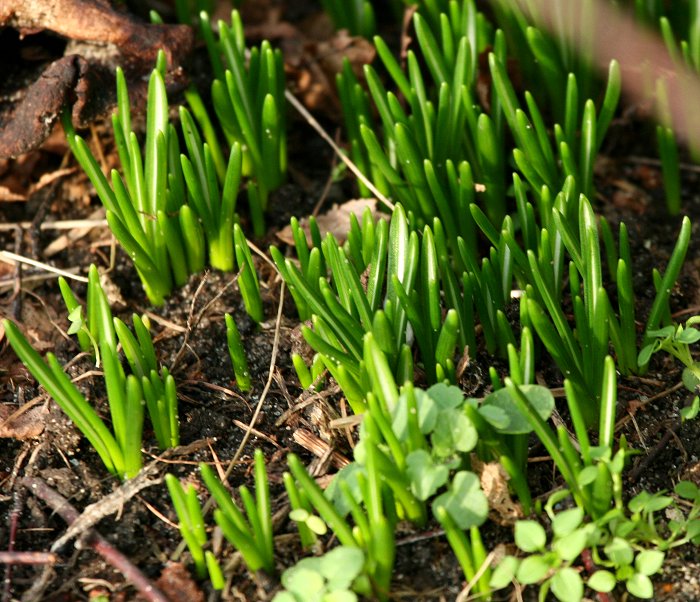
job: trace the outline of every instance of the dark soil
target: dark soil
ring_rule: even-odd
[[[279,329],[279,345],[269,389],[248,441],[229,481],[234,487],[252,483],[252,451],[259,446],[265,451],[276,513],[277,559],[280,572],[301,557],[286,510],[282,476],[287,452],[294,451],[311,463],[313,455],[293,438],[300,427],[315,434],[348,460],[353,456],[344,434],[328,428],[329,416],[343,412],[342,398],[331,385],[306,408],[289,412],[302,394],[289,359],[298,319],[288,294],[279,325],[276,321],[281,282],[269,265],[257,257],[267,320],[258,327],[247,318],[233,276],[214,272],[195,276],[160,308],[149,308],[135,272],[119,250],[110,277],[120,301],[113,304],[114,314],[126,320],[133,312],[149,312],[161,363],[174,366],[180,399],[182,449],[158,459],[153,433],[145,433],[146,462],[156,462],[158,476],[168,472],[199,485],[193,474],[198,461],[226,463],[236,455],[268,380],[275,333]],[[120,486],[57,406],[46,398],[3,340],[0,358],[0,423],[13,412],[40,408],[35,418],[44,428],[33,436],[0,438],[0,550],[46,552],[67,527],[63,519],[22,485],[23,477],[38,476],[80,511]],[[664,215],[659,165],[645,158],[652,145],[652,129],[622,119],[616,123],[598,169],[596,210],[615,228],[621,220],[628,225],[633,252],[637,315],[643,320],[653,299],[652,268],[665,269],[681,220]],[[646,378],[620,378],[619,430],[641,454],[634,457],[627,474],[627,494],[672,488],[679,479],[700,481],[700,441],[695,423],[680,425],[679,410],[691,400],[684,388],[676,388],[681,371],[675,362],[655,357]],[[110,239],[105,228],[94,229],[48,258],[44,250],[63,232],[38,229],[41,222],[88,217],[100,206],[85,178],[78,170],[31,194],[26,201],[1,205],[2,222],[19,226],[0,232],[1,247],[65,269],[76,268],[84,275],[90,262],[106,269],[110,264]],[[120,512],[99,520],[95,529],[165,590],[175,600],[218,599],[206,582],[194,583],[178,563],[188,564],[165,486],[148,487],[126,502]],[[114,601],[138,599],[125,577],[87,547],[70,542],[57,552],[57,563],[34,566],[7,565],[0,600],[86,601],[99,593]],[[55,278],[34,280],[39,271],[0,264],[0,313],[22,324],[32,343],[43,351],[54,351],[62,363],[72,362],[79,350],[65,334],[67,323]],[[436,523],[419,532],[406,528],[399,532],[393,598],[399,600],[455,600],[465,585],[458,564]],[[292,215],[307,215],[319,200],[333,165],[332,152],[305,123],[290,114],[290,181],[271,198],[268,236],[257,244],[265,250]],[[663,574],[655,579],[657,600],[700,601],[700,564],[695,547],[670,552]],[[0,178],[24,189],[61,167],[75,165],[60,142],[0,165]],[[269,600],[279,586],[276,578],[250,575],[227,543],[216,540],[214,548],[232,578],[224,600]],[[700,241],[694,236],[682,276],[672,295],[672,309],[680,319],[700,312]],[[242,394],[235,385],[225,342],[223,314],[232,312],[241,330],[254,381],[252,394]],[[700,223],[699,175],[694,169],[684,171],[684,210],[695,223]],[[486,392],[488,368],[494,361],[479,352],[463,384],[473,396]],[[561,483],[554,479],[550,462],[539,462],[531,468],[532,492],[543,499]],[[489,523],[483,528],[487,549],[512,542],[511,530]],[[108,409],[98,379],[88,376],[79,385],[104,415]],[[329,198],[339,201],[353,198],[352,182],[333,185]],[[551,387],[561,386],[561,377],[543,364],[539,376]],[[72,363],[72,377],[92,370],[90,361],[84,358]],[[98,123],[99,137],[110,162],[109,127]],[[333,473],[336,469],[316,460],[317,476]],[[312,10],[303,2],[296,10],[305,16]],[[328,132],[340,126],[325,116]],[[545,455],[533,442],[533,456]],[[523,596],[537,598],[532,587]]]

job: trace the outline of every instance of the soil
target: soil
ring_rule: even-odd
[[[182,447],[159,458],[152,433],[145,433],[144,448],[158,478],[169,472],[200,487],[193,473],[198,461],[228,463],[238,452],[268,382],[269,387],[249,438],[229,479],[232,486],[252,483],[252,453],[257,446],[265,451],[276,519],[276,561],[280,572],[301,557],[287,513],[282,478],[286,453],[293,451],[314,464],[317,478],[336,470],[317,459],[296,435],[303,429],[319,437],[322,445],[348,460],[353,456],[344,434],[328,428],[329,419],[345,411],[342,398],[332,383],[300,411],[294,407],[303,395],[290,361],[291,347],[298,338],[296,314],[289,295],[280,300],[280,280],[269,264],[256,256],[267,320],[258,327],[246,317],[238,289],[231,275],[215,272],[196,275],[160,308],[149,307],[133,268],[104,228],[91,228],[84,236],[57,243],[64,232],[40,228],[43,222],[94,217],[101,206],[84,175],[74,168],[40,188],[41,177],[75,166],[58,132],[39,150],[0,164],[0,183],[27,192],[25,200],[4,203],[0,209],[3,224],[16,226],[0,230],[2,248],[85,275],[89,263],[97,263],[111,279],[114,314],[126,320],[134,311],[149,314],[161,363],[172,367],[178,383]],[[87,443],[52,401],[48,400],[3,340],[0,356],[0,423],[13,412],[24,418],[25,429],[0,439],[0,550],[47,552],[67,527],[64,519],[22,485],[25,477],[40,478],[81,512],[119,487]],[[615,228],[621,220],[628,225],[633,252],[637,316],[646,317],[653,299],[652,268],[665,268],[681,222],[664,214],[660,169],[646,151],[653,146],[653,128],[628,116],[615,121],[598,165],[596,210]],[[627,473],[626,494],[671,489],[680,478],[700,482],[700,441],[695,423],[680,424],[679,410],[691,401],[688,392],[678,386],[681,370],[675,362],[655,357],[645,378],[620,377],[619,430],[638,451]],[[175,600],[219,600],[207,582],[195,582],[188,571],[189,556],[173,523],[176,519],[166,488],[160,484],[142,489],[117,511],[96,522],[95,529]],[[126,578],[96,554],[88,542],[80,539],[57,550],[54,564],[6,565],[0,600],[74,601],[98,597],[115,601],[140,599]],[[20,323],[33,344],[43,352],[53,351],[74,377],[94,369],[64,332],[68,326],[55,278],[37,270],[0,264],[0,313]],[[455,600],[465,586],[463,575],[437,523],[420,532],[404,526],[399,533],[392,600]],[[290,181],[271,197],[267,237],[256,242],[260,248],[279,243],[275,235],[294,216],[308,215],[320,199],[333,167],[333,153],[303,120],[290,114]],[[682,547],[670,553],[662,574],[655,578],[656,600],[700,601],[700,561],[696,548]],[[215,540],[214,549],[230,578],[224,600],[269,600],[279,587],[276,577],[249,574],[229,545]],[[700,239],[694,236],[682,275],[672,294],[672,310],[679,320],[700,312]],[[241,331],[253,379],[253,391],[244,395],[235,385],[225,342],[224,314],[232,313]],[[684,170],[684,213],[700,224],[699,174],[694,166]],[[488,365],[503,367],[478,349],[468,379],[471,396],[487,393]],[[533,464],[530,483],[534,494],[542,499],[562,483],[554,479],[550,461]],[[94,375],[81,379],[80,387],[104,416],[107,410],[104,393]],[[482,529],[488,550],[512,542],[511,530],[489,523]],[[332,185],[326,203],[354,198],[353,183],[346,181]],[[108,163],[115,160],[108,126],[98,122],[96,132]],[[542,365],[539,375],[551,388],[561,386],[561,377]],[[296,3],[292,19],[307,18],[316,11],[306,3]],[[331,134],[341,125],[331,110],[319,116]],[[519,593],[526,599],[537,599],[533,588]],[[533,440],[532,457],[545,455]],[[49,256],[46,248],[60,248]],[[73,288],[82,298],[85,289]]]

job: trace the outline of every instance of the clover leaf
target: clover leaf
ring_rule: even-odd
[[[407,471],[411,484],[411,490],[421,501],[425,501],[435,493],[440,487],[446,483],[449,475],[449,468],[443,464],[436,464],[430,454],[424,450],[417,450],[410,453],[406,459],[407,467]]]
[[[532,432],[532,426],[529,420],[518,410],[507,389],[503,388],[490,394],[484,399],[482,407],[494,406],[504,411],[509,419],[508,426],[498,429],[503,433],[512,434],[526,434]],[[521,385],[520,389],[538,413],[543,420],[547,420],[553,411],[555,403],[551,391],[545,387],[537,385]]]
[[[467,529],[473,526],[481,525],[485,520],[488,514],[488,501],[480,486],[479,478],[474,473],[467,471],[461,471],[456,473],[448,491],[437,497],[432,506],[434,515],[437,508],[442,507],[448,512],[450,516],[461,529]]]

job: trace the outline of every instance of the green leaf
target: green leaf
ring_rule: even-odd
[[[313,558],[304,558],[294,566],[284,572],[281,579],[283,586],[289,591],[302,596],[302,600],[313,600],[325,590],[325,581],[322,575],[318,571],[318,565],[321,559]]]
[[[632,548],[628,541],[620,537],[616,537],[604,547],[605,553],[608,557],[616,566],[621,567],[627,565],[631,565],[633,561],[634,553]]]
[[[482,405],[498,407],[508,415],[509,421],[508,427],[500,431],[509,434],[526,434],[531,432],[533,428],[527,418],[518,410],[507,389],[503,388],[487,396]],[[550,390],[539,385],[522,385],[520,389],[527,398],[543,420],[548,420],[554,408],[554,399]]]
[[[662,567],[665,557],[665,553],[659,550],[645,550],[638,554],[635,560],[635,567],[638,572],[644,575],[650,576],[658,572]]]
[[[507,587],[513,580],[518,569],[520,563],[519,559],[513,556],[505,556],[494,570],[488,585],[495,590]]]
[[[520,583],[525,585],[537,583],[545,578],[550,569],[550,564],[544,556],[537,554],[526,557],[521,562],[516,573],[516,578]]]
[[[595,481],[598,475],[598,470],[597,465],[592,465],[584,468],[578,473],[577,478],[578,486],[583,487],[589,485]]]
[[[694,483],[690,481],[680,481],[674,488],[674,492],[679,496],[685,499],[690,500],[696,500],[700,492],[700,488]]]
[[[358,599],[355,593],[346,589],[341,590],[332,591],[324,595],[321,602],[357,602]]]
[[[516,545],[524,552],[531,552],[540,551],[544,549],[546,542],[546,533],[544,529],[538,522],[530,520],[522,520],[515,523],[514,536]]]
[[[555,535],[560,538],[568,535],[578,528],[582,521],[584,516],[584,510],[578,506],[564,511],[557,514],[552,522],[552,529]]]
[[[674,502],[670,496],[664,496],[659,493],[653,494],[643,491],[629,501],[629,508],[633,513],[642,512],[655,512],[664,509]]]
[[[411,483],[411,490],[418,499],[424,501],[431,497],[440,487],[446,483],[449,475],[449,470],[447,466],[443,464],[436,464],[429,453],[424,450],[417,450],[410,453],[406,458],[407,469],[406,471]]]
[[[645,599],[649,599],[653,598],[654,592],[653,584],[652,583],[648,576],[636,572],[631,578],[626,581],[626,587],[629,593],[639,598]]]
[[[364,566],[365,560],[365,554],[359,548],[344,546],[337,546],[320,558],[320,572],[328,582],[328,590],[342,589],[346,589],[350,587],[355,578],[359,576]]]
[[[589,587],[597,592],[607,593],[612,591],[617,586],[617,580],[613,573],[606,570],[597,570],[587,581],[588,588]]]
[[[692,392],[696,392],[698,387],[700,384],[700,363],[695,363],[691,366],[688,366],[684,368],[682,375],[682,381],[684,385],[688,390]]]
[[[488,500],[481,489],[479,479],[474,473],[467,471],[459,471],[455,476],[448,492],[441,494],[433,503],[433,513],[437,507],[444,507],[456,524],[462,529],[466,529],[472,526],[479,526],[484,522],[488,514]]]
[[[506,411],[499,407],[494,405],[483,405],[478,408],[479,414],[492,426],[497,430],[502,431],[507,428],[510,423],[510,419]]]
[[[700,396],[696,395],[693,399],[690,405],[681,409],[680,412],[683,421],[692,420],[697,417],[698,413],[700,413]]]
[[[578,529],[555,541],[552,547],[564,561],[574,561],[588,545],[589,541],[588,532],[584,529]]]
[[[559,569],[552,578],[551,583],[551,587],[552,591],[557,598],[563,602],[579,602],[583,597],[584,589],[583,582],[578,572],[569,567]]]
[[[82,315],[83,309],[82,305],[77,305],[68,315],[68,319],[71,323],[71,325],[66,333],[70,335],[75,334],[80,331],[84,324],[83,316]]]
[[[456,452],[469,452],[476,446],[478,439],[478,434],[472,422],[461,410],[449,409],[439,412],[437,423],[431,437],[431,441],[435,455],[442,457],[450,456]]]
[[[436,402],[437,405],[441,408],[457,408],[461,406],[464,401],[464,393],[458,387],[451,385],[447,385],[443,383],[439,383],[430,387],[427,391],[427,395]]]

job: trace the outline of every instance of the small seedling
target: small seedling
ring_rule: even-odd
[[[219,37],[216,41],[207,13],[200,13],[200,24],[216,79],[212,86],[212,101],[221,126],[230,144],[239,143],[243,150],[243,174],[253,178],[248,184],[248,203],[255,236],[264,235],[264,213],[267,207],[269,193],[283,183],[286,176],[287,161],[283,62],[281,52],[265,41],[258,47],[247,49],[242,22],[238,11],[234,10],[231,16],[231,24],[219,21]]]
[[[249,569],[253,572],[263,569],[269,574],[273,574],[275,569],[273,536],[269,486],[263,452],[259,449],[255,451],[254,464],[255,486],[254,495],[244,485],[238,489],[243,506],[241,510],[209,465],[201,464],[200,469],[203,480],[219,506],[214,512],[214,518],[228,540],[240,553]]]
[[[366,561],[364,553],[357,547],[338,546],[320,557],[308,557],[301,560],[295,565],[284,572],[281,579],[284,590],[275,595],[272,602],[306,602],[314,600],[329,602],[356,602],[359,598],[355,592],[359,589],[366,589],[366,584],[357,583],[367,579],[363,574]]]
[[[648,330],[645,336],[652,341],[643,347],[638,356],[638,362],[640,366],[648,364],[652,355],[659,351],[665,351],[683,363],[684,367],[682,378],[683,383],[690,392],[697,392],[700,384],[700,362],[695,361],[690,351],[690,345],[700,341],[700,331],[692,326],[700,322],[700,316],[695,316],[688,319],[684,325],[670,326],[655,330]]]
[[[251,390],[251,382],[246,353],[241,340],[240,334],[234,319],[229,313],[225,315],[227,339],[229,353],[237,383],[240,390],[245,392]]]
[[[566,602],[577,602],[583,599],[584,584],[596,592],[609,593],[621,582],[630,594],[646,600],[654,597],[654,589],[650,577],[660,571],[668,549],[691,542],[700,543],[700,494],[697,486],[687,481],[678,484],[675,491],[679,497],[691,503],[691,508],[687,515],[681,511],[681,506],[671,496],[643,492],[630,500],[627,508],[617,508],[591,522],[586,522],[584,510],[578,506],[555,513],[553,508],[568,496],[568,491],[560,491],[549,498],[545,508],[551,522],[552,538],[548,545],[546,531],[539,522],[532,520],[517,521],[514,532],[515,542],[519,549],[528,555],[523,558],[507,556],[496,566],[489,584],[495,589],[506,587],[514,580],[523,585],[539,584],[541,599],[551,591],[557,599]],[[668,532],[661,534],[658,530],[659,518],[655,515],[662,510],[677,518],[668,524]],[[590,552],[589,561],[583,561],[583,552]]]
[[[221,569],[216,558],[210,550],[203,549],[207,542],[207,538],[202,511],[194,485],[190,483],[186,490],[177,478],[171,474],[166,474],[165,479],[179,522],[180,532],[189,549],[194,563],[197,576],[201,579],[208,575],[214,588],[218,590],[223,589],[225,582]]]

